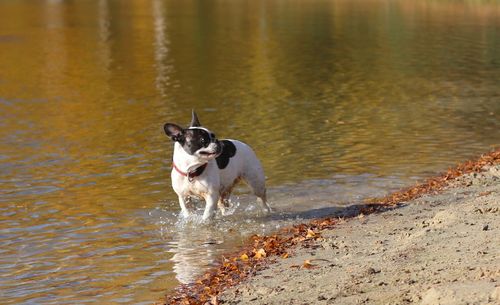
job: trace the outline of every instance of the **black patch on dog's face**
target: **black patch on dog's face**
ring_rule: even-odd
[[[193,155],[199,150],[207,147],[215,139],[215,135],[211,134],[211,135],[206,131],[202,129],[187,129],[184,133],[184,142],[181,144],[186,152]]]
[[[220,142],[222,146],[222,152],[217,158],[216,156],[216,161],[219,169],[223,169],[226,168],[229,163],[231,157],[235,156],[237,150],[236,147],[231,141],[227,140],[222,140]]]

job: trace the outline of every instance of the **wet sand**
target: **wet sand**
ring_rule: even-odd
[[[321,231],[321,237],[306,246],[300,244],[291,250],[288,258],[276,258],[277,262],[259,271],[253,276],[236,286],[228,289],[212,300],[212,303],[229,304],[464,304],[500,304],[500,164],[488,168],[483,172],[463,175],[452,181],[446,189],[438,194],[424,195],[397,208],[383,212],[341,221],[333,229]]]

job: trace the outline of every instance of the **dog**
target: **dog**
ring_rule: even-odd
[[[189,198],[194,197],[203,198],[206,204],[203,215],[203,220],[213,219],[217,206],[221,209],[222,214],[225,215],[225,205],[235,185],[241,180],[247,183],[254,193],[260,200],[266,212],[270,214],[271,210],[267,203],[264,171],[260,162],[252,148],[241,141],[228,139],[218,140],[213,132],[202,126],[195,111],[193,109],[191,122],[189,128],[183,128],[177,124],[167,123],[163,126],[165,133],[174,143],[173,161],[171,174],[172,186],[178,197],[182,216],[187,217],[191,214],[187,206]]]

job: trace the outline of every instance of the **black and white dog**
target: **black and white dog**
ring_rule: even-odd
[[[183,216],[188,217],[190,212],[186,205],[188,198],[193,197],[203,198],[207,202],[202,219],[206,220],[213,217],[217,206],[221,209],[223,216],[225,212],[225,204],[229,197],[233,188],[238,181],[243,180],[250,186],[254,194],[259,197],[266,212],[271,211],[266,201],[266,195],[265,178],[262,166],[255,153],[247,144],[236,140],[218,140],[213,132],[201,126],[196,114],[193,109],[191,125],[185,129],[176,124],[168,123],[164,125],[165,133],[175,142],[174,146],[173,161],[171,176],[173,189],[177,193]]]

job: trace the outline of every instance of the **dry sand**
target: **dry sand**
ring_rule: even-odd
[[[322,232],[322,237],[311,247],[293,249],[291,257],[282,259],[243,283],[226,291],[218,297],[219,303],[226,304],[405,304],[409,303],[426,304],[500,304],[500,165],[487,169],[484,173],[461,176],[444,191],[437,195],[425,195],[393,210],[349,220],[341,223],[333,230]]]

